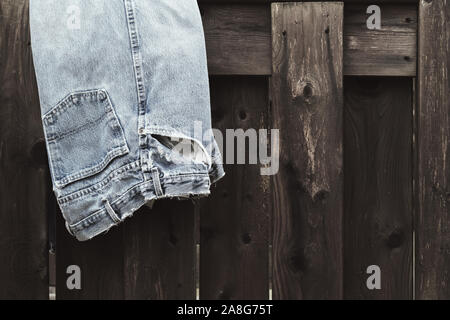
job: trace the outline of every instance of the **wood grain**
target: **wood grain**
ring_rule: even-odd
[[[271,50],[270,33],[271,26],[270,19],[270,11],[268,6],[255,6],[249,5],[227,6],[216,5],[214,6],[202,6],[201,12],[202,12],[206,41],[210,74],[221,75],[221,74],[248,75],[267,75],[270,71]]]
[[[344,71],[345,75],[403,76],[416,76],[417,26],[417,7],[412,5],[381,5],[381,30],[368,30],[366,24],[367,18],[370,16],[366,14],[366,6],[360,5],[345,6],[344,31]]]
[[[280,171],[273,179],[273,195],[274,201],[273,224],[273,297],[277,299],[339,299],[343,297],[342,270],[343,167],[343,48],[342,44],[343,22],[343,3],[278,3],[272,5],[273,59],[272,100],[273,127],[280,129],[281,140]]]
[[[58,208],[56,216],[57,221],[56,228],[56,300],[98,300],[102,299],[109,300],[117,300],[125,298],[124,277],[124,250],[122,229],[115,228],[106,233],[86,242],[79,242],[68,233],[61,213]],[[69,290],[66,283],[69,276],[66,272],[68,267],[73,265],[78,266],[81,272],[81,290]]]
[[[195,280],[195,267],[196,261],[195,244],[195,225],[194,202],[187,200],[183,201],[177,200],[157,200],[152,209],[144,206],[124,227],[124,233],[125,295],[126,299],[145,299],[156,300],[195,299],[196,295]]]
[[[419,44],[418,87],[418,124],[417,143],[418,161],[417,194],[418,202],[416,227],[416,299],[450,299],[450,150],[449,146],[450,134],[450,83],[449,79],[450,67],[450,1],[434,1],[422,0],[419,7]]]
[[[1,0],[0,6],[0,205],[0,299],[48,299],[48,240],[46,211],[48,192],[48,175],[45,146],[40,118],[40,108],[32,61],[29,30],[28,1],[22,0]]]
[[[344,156],[345,170],[344,256],[344,290],[346,299],[412,299],[412,241],[413,237],[412,230],[413,219],[412,208],[412,79],[389,77],[390,78],[347,77],[345,81],[345,123]],[[381,270],[381,290],[369,290],[365,284],[369,275],[365,272],[370,265],[378,265]]]
[[[144,207],[135,213],[132,219],[127,220],[107,233],[96,237],[88,242],[79,242],[69,235],[65,228],[61,213],[57,213],[57,282],[56,297],[61,300],[84,299],[134,299],[138,300],[151,299],[195,299],[195,257],[194,206],[191,201],[161,200],[151,209]],[[66,270],[69,265],[77,265],[81,268],[82,290],[68,290],[66,286],[67,275]]]
[[[416,76],[417,48],[417,6],[413,5],[385,4],[381,6],[382,30],[367,30],[366,21],[369,15],[366,14],[366,6],[351,4],[345,6],[344,31],[343,35],[344,47],[344,75],[409,76]],[[270,9],[268,5],[254,5],[232,4],[228,5],[202,4],[201,8],[204,24],[210,74],[219,75],[271,75],[271,32]]]
[[[200,212],[201,234],[200,251],[200,299],[269,299],[269,276],[268,253],[269,217],[271,210],[269,177],[260,175],[260,165],[253,164],[239,165],[227,164],[225,167],[226,175],[212,191],[210,198],[203,201]],[[211,79],[212,109],[214,128],[220,129],[224,136],[226,129],[268,129],[268,88],[267,79],[262,77],[222,77]],[[248,164],[248,153],[246,159]]]

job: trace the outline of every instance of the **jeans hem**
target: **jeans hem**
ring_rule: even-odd
[[[113,227],[122,223],[125,219],[130,217],[148,201],[167,198],[188,199],[207,196],[210,194],[210,176],[206,173],[202,175],[196,174],[192,176],[186,176],[182,178],[182,189],[180,189],[180,180],[174,181],[171,179],[167,180],[161,179],[161,183],[164,187],[165,191],[163,195],[158,195],[152,180],[145,181],[134,186],[112,201],[107,203],[107,206],[93,213],[77,223],[71,225],[67,225],[69,232],[75,236],[78,241],[87,241],[101,234],[105,233]]]

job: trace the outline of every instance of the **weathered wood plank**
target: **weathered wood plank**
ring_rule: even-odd
[[[344,161],[345,167],[344,254],[344,291],[346,299],[412,299],[412,238],[412,166],[412,78],[379,77],[373,78],[350,77],[345,79],[345,116]],[[369,290],[365,284],[369,276],[365,271],[372,265],[378,265],[381,270],[381,290]]]
[[[342,234],[343,202],[343,126],[343,47],[342,43],[343,23],[343,3],[277,3],[272,5],[273,59],[272,93],[273,127],[280,129],[280,170],[273,180],[274,209],[273,218],[273,298],[278,299],[339,299],[343,297]]]
[[[270,33],[271,26],[270,17],[270,11],[268,6],[255,6],[249,5],[227,6],[216,5],[214,6],[203,6],[201,11],[203,16],[203,21],[205,32],[206,41],[210,74],[261,75],[266,75],[270,73],[271,50]]]
[[[157,201],[153,208],[143,207],[130,219],[106,233],[86,242],[79,242],[69,235],[65,228],[61,213],[57,213],[57,284],[56,295],[57,299],[175,299],[195,299],[195,281],[194,274],[195,266],[194,205],[190,201],[164,200]],[[69,265],[80,266],[82,290],[68,290],[66,286],[67,275],[66,270]]]
[[[269,299],[268,239],[270,207],[269,176],[261,176],[259,165],[249,163],[248,153],[246,165],[226,164],[226,176],[212,191],[210,198],[202,200],[200,212],[201,216],[200,270],[200,299]],[[211,79],[212,111],[214,127],[221,130],[225,138],[225,129],[268,129],[268,86],[266,77],[221,77]]]
[[[0,299],[48,299],[48,255],[46,206],[48,194],[48,175],[45,147],[40,117],[39,101],[31,55],[29,27],[28,0],[1,0],[0,6],[0,170]]]
[[[417,7],[413,5],[386,4],[381,6],[382,30],[368,30],[366,26],[366,6],[356,5],[345,6],[344,33],[344,75],[416,76],[416,55]],[[214,5],[202,4],[201,8],[203,15],[210,73],[217,75],[229,74],[240,75],[271,75],[271,31],[270,10],[268,5]]]
[[[430,1],[422,0],[419,7],[419,53],[418,78],[418,130],[417,139],[418,161],[417,192],[418,200],[416,238],[416,299],[450,299],[450,150],[449,146],[450,134],[450,83],[449,79],[450,69],[450,1]]]
[[[381,12],[381,30],[368,30],[366,24],[368,16],[366,13],[367,6],[360,5],[345,6],[344,31],[344,71],[345,75],[368,75],[381,76],[385,75],[394,76],[415,76],[416,72],[417,30],[417,7],[410,5],[390,5],[380,6]]]
[[[125,287],[125,298],[130,299],[149,299],[154,300],[195,299],[196,295],[195,272],[196,256],[194,204],[190,201],[168,200],[157,200],[152,209],[144,207],[128,222],[124,225]]]
[[[104,299],[109,300],[124,299],[124,265],[123,260],[124,250],[122,229],[114,228],[104,235],[99,236],[86,242],[79,242],[67,232],[61,212],[57,209],[56,246],[56,300],[82,300],[87,299],[91,300]],[[70,275],[66,273],[69,266],[79,266],[81,273],[81,289],[69,290],[67,286],[67,280]]]

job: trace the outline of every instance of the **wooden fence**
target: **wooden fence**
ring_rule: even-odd
[[[226,165],[227,176],[213,189],[211,197],[198,202],[165,200],[156,203],[154,209],[143,208],[134,217],[105,235],[83,244],[68,236],[52,194],[40,117],[39,102],[32,63],[28,18],[28,0],[0,0],[0,298],[48,299],[51,269],[56,266],[56,299],[195,299],[198,291],[201,299],[269,299],[271,292],[273,299],[450,299],[450,100],[449,66],[450,60],[450,3],[446,0],[415,0],[378,1],[381,11],[381,30],[369,30],[366,26],[368,1],[273,3],[268,0],[226,1],[200,0],[208,48],[214,127],[224,130],[228,128],[280,128],[280,171],[272,177],[261,176],[259,165]],[[71,265],[79,265],[82,272],[82,290],[68,290],[66,268]],[[366,284],[370,264],[381,268],[381,290],[369,290]],[[56,250],[56,264],[49,263],[49,254]]]

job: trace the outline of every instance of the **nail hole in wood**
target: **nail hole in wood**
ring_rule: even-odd
[[[248,233],[244,233],[242,236],[242,242],[245,244],[249,244],[251,241],[252,240],[250,234]]]
[[[239,118],[242,120],[246,120],[247,118],[247,113],[244,111],[240,111],[239,114]]]
[[[392,248],[392,249],[400,247],[403,244],[404,238],[403,232],[400,230],[394,230],[389,236],[387,242],[388,247]]]

